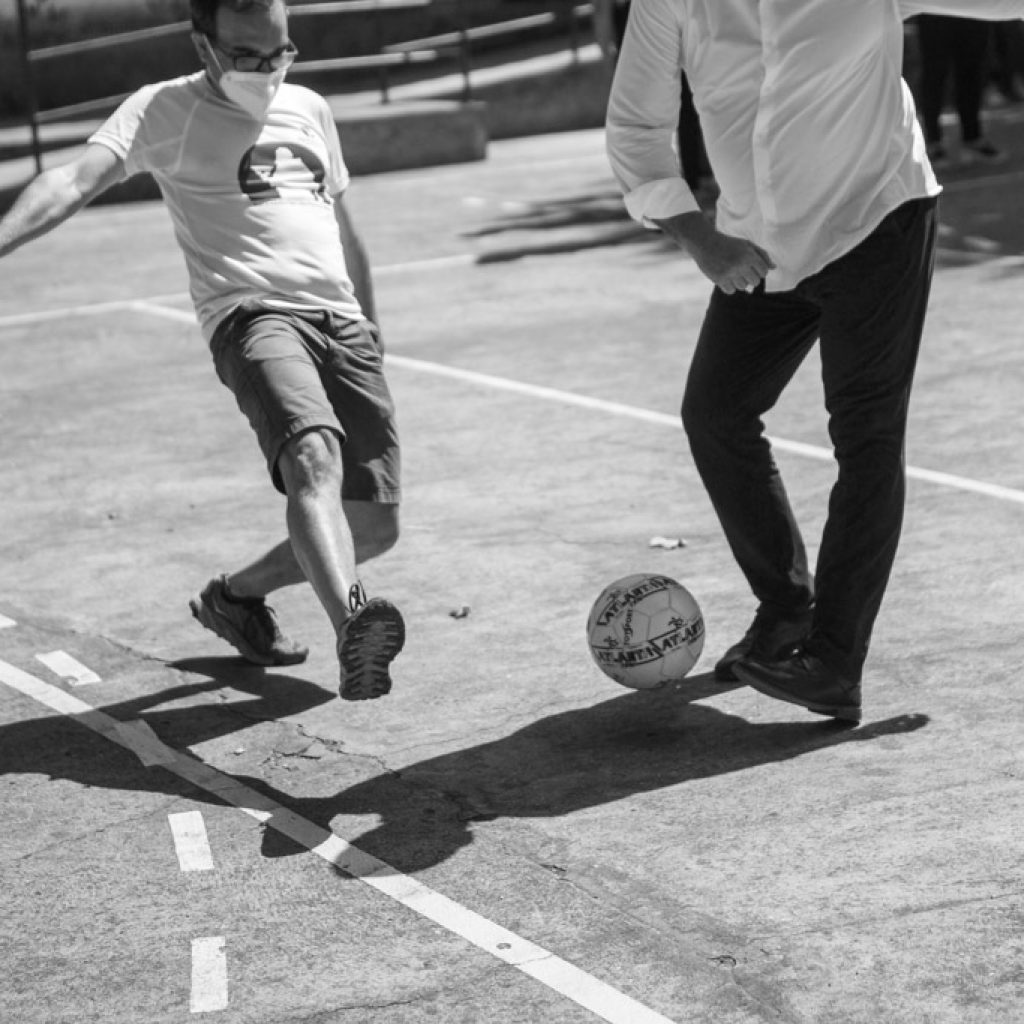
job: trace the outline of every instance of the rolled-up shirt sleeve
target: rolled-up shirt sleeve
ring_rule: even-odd
[[[681,174],[673,140],[677,129],[681,95],[682,31],[677,12],[679,5],[667,0],[634,0],[613,81],[606,119],[606,147],[611,168],[623,192],[627,210],[632,218],[651,226],[652,221],[699,210],[699,206]]]

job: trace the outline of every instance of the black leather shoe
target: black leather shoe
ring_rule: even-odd
[[[855,723],[861,721],[861,688],[859,682],[845,678],[814,655],[800,648],[795,654],[770,662],[749,657],[737,663],[734,670],[738,679],[768,696],[802,706],[815,713]]]
[[[716,679],[723,682],[738,681],[734,668],[738,662],[748,657],[754,657],[762,661],[774,661],[788,654],[804,640],[811,624],[812,610],[808,609],[795,618],[782,619],[760,610],[742,639],[728,649],[715,665],[714,674]]]

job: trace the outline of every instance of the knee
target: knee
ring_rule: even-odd
[[[317,493],[330,490],[337,494],[341,486],[342,470],[340,440],[332,431],[321,429],[308,431],[288,441],[282,450],[278,464],[288,494],[307,493]]]
[[[681,416],[683,427],[691,446],[701,447],[711,442],[714,438],[732,433],[733,426],[727,423],[726,409],[718,408],[704,396],[692,390],[686,390],[681,409]]]

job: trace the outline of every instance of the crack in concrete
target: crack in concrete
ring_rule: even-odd
[[[337,1024],[336,1014],[341,1013],[380,1010],[396,1007],[410,1007],[425,1003],[433,1005],[438,1002],[440,996],[467,991],[478,992],[480,985],[501,972],[503,966],[495,964],[469,970],[458,984],[450,985],[441,985],[413,993],[403,999],[383,1000],[369,1000],[335,1004],[327,1008],[278,1019],[277,1024]]]
[[[771,943],[791,937],[825,935],[850,931],[855,931],[885,923],[890,923],[895,919],[904,919],[943,910],[1015,899],[1024,898],[1024,889],[1014,889],[1005,892],[980,896],[938,901],[916,907],[905,907],[889,910],[882,914],[852,919],[829,925],[822,925],[811,928],[773,932],[751,940],[753,942],[766,942]]]

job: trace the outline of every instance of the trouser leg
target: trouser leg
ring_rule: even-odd
[[[815,574],[816,604],[808,648],[852,679],[859,679],[872,632],[895,557],[903,519],[905,492],[905,437],[910,393],[924,322],[933,268],[937,215],[935,200],[916,200],[891,213],[863,244],[802,284],[798,290],[816,299],[822,308],[820,346],[829,428],[838,464],[838,479],[832,491]]]
[[[952,61],[955,38],[951,33],[955,31],[958,19],[932,15],[921,15],[918,20],[918,34],[920,53],[920,115],[925,138],[928,143],[936,143],[942,141],[941,117],[945,104],[947,80]]]
[[[808,569],[805,547],[764,430],[763,415],[773,406],[817,337],[819,312],[814,305],[789,293],[741,292],[730,295],[714,290],[690,368],[683,400],[682,414],[693,457],[735,557],[760,605],[786,617],[805,610],[813,599],[813,585]]]
[[[958,19],[959,38],[956,46],[952,49],[956,104],[964,143],[976,141],[982,136],[981,121],[981,111],[984,88],[989,34],[989,24],[983,21],[968,19]]]

